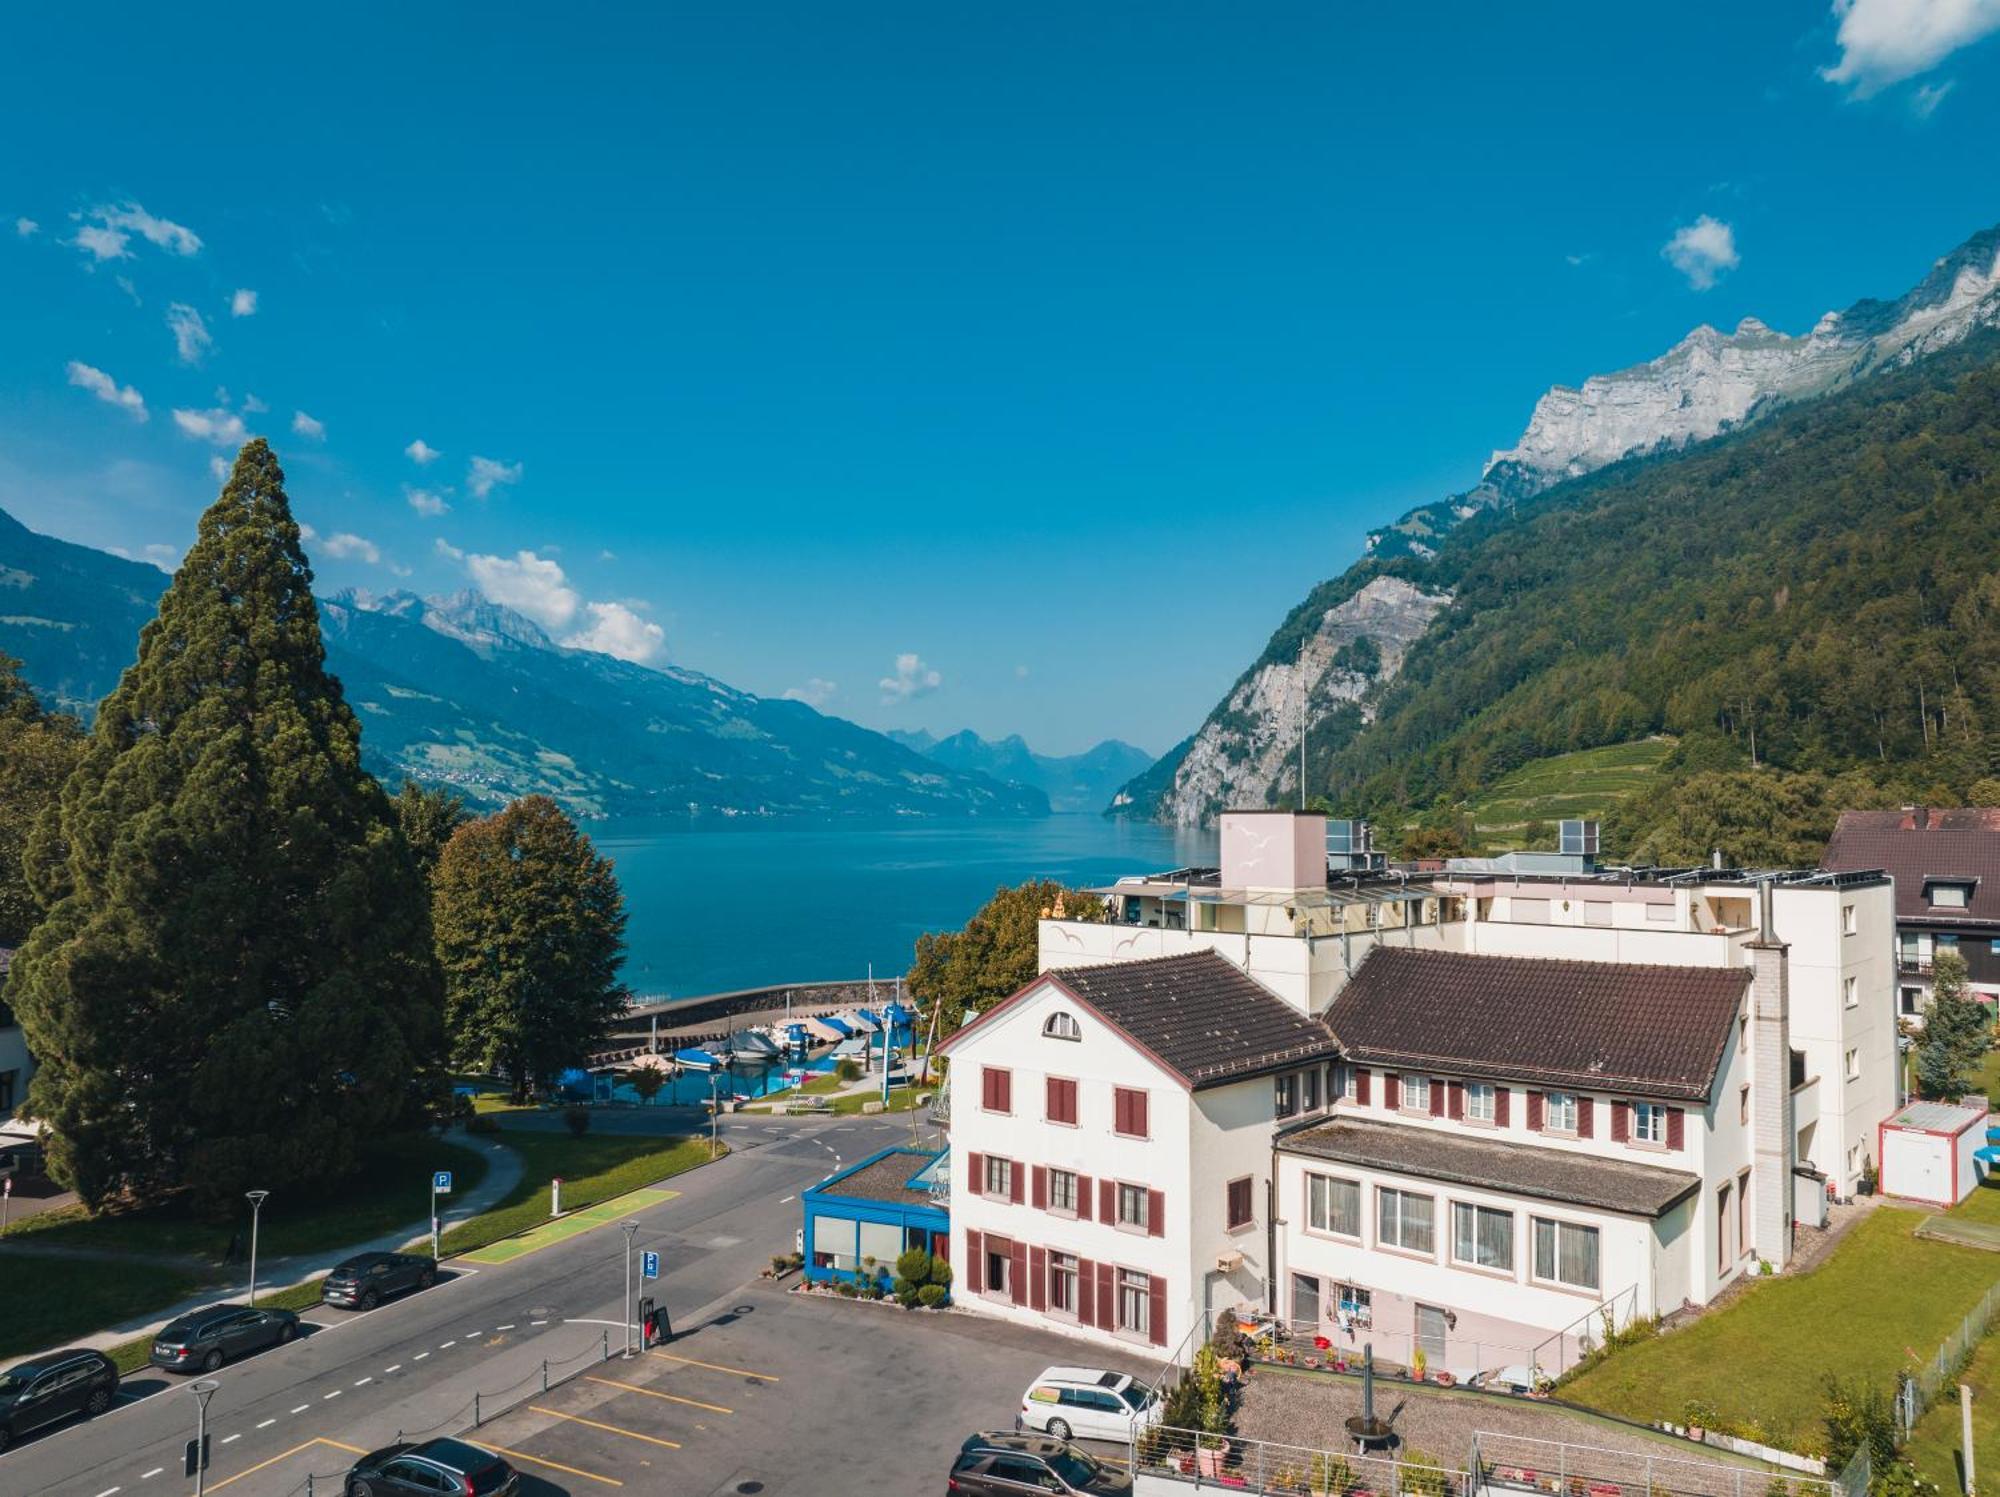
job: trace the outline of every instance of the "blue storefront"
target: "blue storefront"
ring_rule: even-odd
[[[896,1257],[914,1247],[949,1258],[948,1152],[897,1147],[880,1151],[802,1193],[805,1274],[812,1282],[853,1281],[870,1275],[893,1277]]]

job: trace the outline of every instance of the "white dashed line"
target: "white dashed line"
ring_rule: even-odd
[[[789,1203],[796,1199],[796,1195],[788,1195],[780,1199],[779,1205]]]
[[[442,1344],[439,1349],[449,1349],[457,1344],[456,1339]]]
[[[268,1427],[276,1422],[276,1418],[267,1418],[255,1427],[260,1430]]]
[[[496,1327],[496,1331],[502,1332],[512,1330],[517,1327],[513,1324],[507,1324]]]
[[[428,1352],[416,1354],[413,1360],[422,1360],[428,1357],[431,1354]]]
[[[309,1404],[302,1404],[289,1411],[293,1415],[306,1411],[309,1407]]]
[[[548,1323],[546,1319],[539,1319],[531,1322],[531,1325],[536,1326],[542,1326]]]
[[[141,1474],[141,1480],[150,1479],[160,1474],[164,1471],[165,1467],[158,1467]]]
[[[224,1437],[220,1443],[224,1445],[234,1442],[242,1437],[240,1433],[237,1433]]]
[[[114,1494],[122,1490],[121,1486],[114,1486],[97,1495],[97,1497],[113,1497]]]
[[[358,1388],[371,1383],[375,1380],[371,1377],[363,1377],[355,1382],[352,1386]]]
[[[395,1364],[384,1369],[384,1376],[400,1371],[402,1364]]]
[[[328,1401],[341,1395],[342,1390],[335,1389],[323,1395],[323,1401]]]

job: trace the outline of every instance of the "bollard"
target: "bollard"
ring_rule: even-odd
[[[482,1422],[481,1409],[481,1394],[476,1390],[474,1396],[475,1428],[479,1428]]]
[[[545,1395],[549,1390],[548,1374],[548,1363],[546,1358],[542,1360],[541,1369],[541,1385],[542,1391]]]
[[[608,1360],[609,1356],[608,1345],[608,1330],[601,1332],[603,1336],[601,1360]]]

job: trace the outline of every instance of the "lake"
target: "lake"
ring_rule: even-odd
[[[958,928],[1000,887],[1046,876],[1073,886],[1107,883],[1119,875],[1215,861],[1216,833],[1112,820],[1089,814],[1021,821],[771,822],[719,825],[678,820],[606,821],[584,824],[596,846],[615,861],[630,918],[624,980],[638,994],[676,997],[765,985],[862,977],[872,963],[878,977],[906,972],[919,933]]]

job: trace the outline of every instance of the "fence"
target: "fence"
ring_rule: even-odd
[[[1835,1484],[1819,1478],[1650,1451],[1622,1450],[1479,1431],[1474,1434],[1469,1470],[1476,1474],[1484,1497],[1537,1493],[1552,1497],[1782,1497],[1844,1497]]]
[[[1906,1442],[1915,1423],[1954,1377],[1992,1325],[1996,1312],[2000,1310],[2000,1283],[1989,1288],[1978,1303],[1929,1358],[1904,1374],[1897,1391],[1896,1401],[1901,1440]]]
[[[1529,1359],[1529,1366],[1539,1375],[1553,1379],[1563,1376],[1601,1344],[1607,1332],[1616,1332],[1629,1326],[1637,1315],[1637,1285],[1632,1285],[1586,1312],[1576,1320],[1535,1347]]]
[[[1289,1497],[1431,1497],[1472,1497],[1465,1473],[1428,1460],[1346,1454],[1263,1441],[1213,1437],[1183,1428],[1157,1427],[1133,1441],[1129,1458],[1135,1477],[1151,1476]]]

